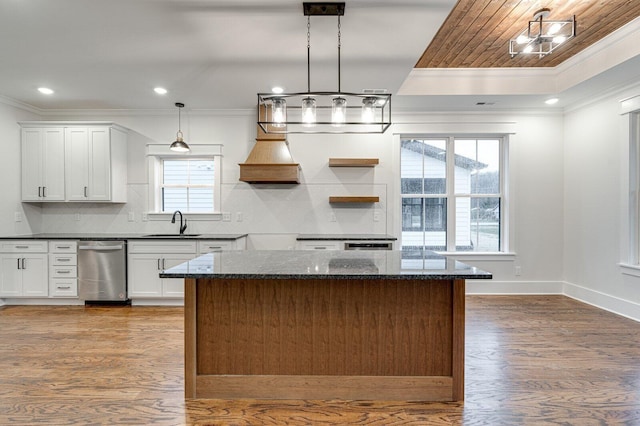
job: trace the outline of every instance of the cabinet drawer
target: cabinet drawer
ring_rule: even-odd
[[[60,254],[54,253],[49,255],[49,263],[51,267],[58,265],[65,266],[77,266],[77,254]]]
[[[50,278],[77,278],[77,268],[74,266],[50,266]]]
[[[49,252],[54,253],[77,253],[77,241],[49,241]]]
[[[47,241],[37,240],[9,240],[0,242],[0,252],[7,253],[44,253],[48,252],[48,246]]]
[[[69,279],[57,278],[50,280],[50,297],[77,297],[77,279]]]
[[[209,240],[207,241],[198,241],[198,253],[201,254],[223,251],[232,250],[236,249],[234,241],[218,240]]]
[[[338,241],[300,241],[297,245],[297,250],[341,250],[343,247],[343,243]]]
[[[196,254],[196,241],[166,241],[148,240],[132,241],[130,240],[128,244],[128,253],[158,253],[162,254],[167,253],[175,253]]]

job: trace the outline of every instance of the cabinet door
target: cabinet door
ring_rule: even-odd
[[[166,278],[162,279],[163,283],[163,296],[167,297],[182,298],[184,297],[184,278]],[[173,254],[165,255],[164,260],[164,268],[167,269],[193,259],[195,255]]]
[[[88,175],[89,177],[89,155],[88,132],[87,128],[65,128],[65,135],[66,178],[65,182],[67,199],[69,201],[84,201],[88,200],[89,188]]]
[[[110,129],[107,127],[88,128],[89,158],[89,187],[88,191],[89,199],[93,201],[109,201],[111,198],[111,163],[110,140]]]
[[[22,296],[29,297],[48,297],[48,254],[23,254],[21,264],[22,268]]]
[[[22,295],[22,272],[19,268],[19,261],[22,256],[18,254],[0,254],[0,296],[7,297],[14,297]]]
[[[31,128],[22,129],[21,141],[22,193],[22,201],[42,201],[41,191],[42,183],[42,139],[43,129]]]
[[[152,298],[162,297],[162,281],[159,277],[161,260],[159,255],[153,254],[129,254],[128,259],[128,293],[129,297],[143,297]]]
[[[62,128],[48,128],[43,130],[42,153],[43,151],[42,168],[42,185],[43,187],[42,194],[44,201],[64,201],[65,197],[65,168],[64,145],[64,132]]]

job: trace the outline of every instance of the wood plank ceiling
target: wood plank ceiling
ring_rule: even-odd
[[[479,68],[522,67],[554,67],[631,21],[640,15],[640,0],[459,0],[438,32],[417,63],[415,68]],[[577,36],[556,49],[553,53],[542,58],[537,55],[521,55],[511,58],[508,51],[509,40],[516,37],[526,27],[536,11],[542,8],[551,8],[548,20],[566,20],[575,15],[577,22]]]

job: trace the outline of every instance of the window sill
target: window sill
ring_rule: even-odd
[[[511,252],[454,252],[438,251],[437,253],[442,255],[451,257],[462,261],[466,260],[489,261],[514,261],[517,253]]]
[[[627,275],[638,277],[640,277],[640,265],[636,265],[623,263],[619,263],[618,265],[620,268],[622,274]]]
[[[183,213],[183,217],[192,221],[222,221],[222,213]],[[147,215],[149,221],[170,221],[174,213],[168,213],[148,212]]]

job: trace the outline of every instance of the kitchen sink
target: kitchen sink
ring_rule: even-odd
[[[192,237],[196,237],[202,235],[200,234],[150,234],[142,236],[145,237],[166,238],[173,238]]]

